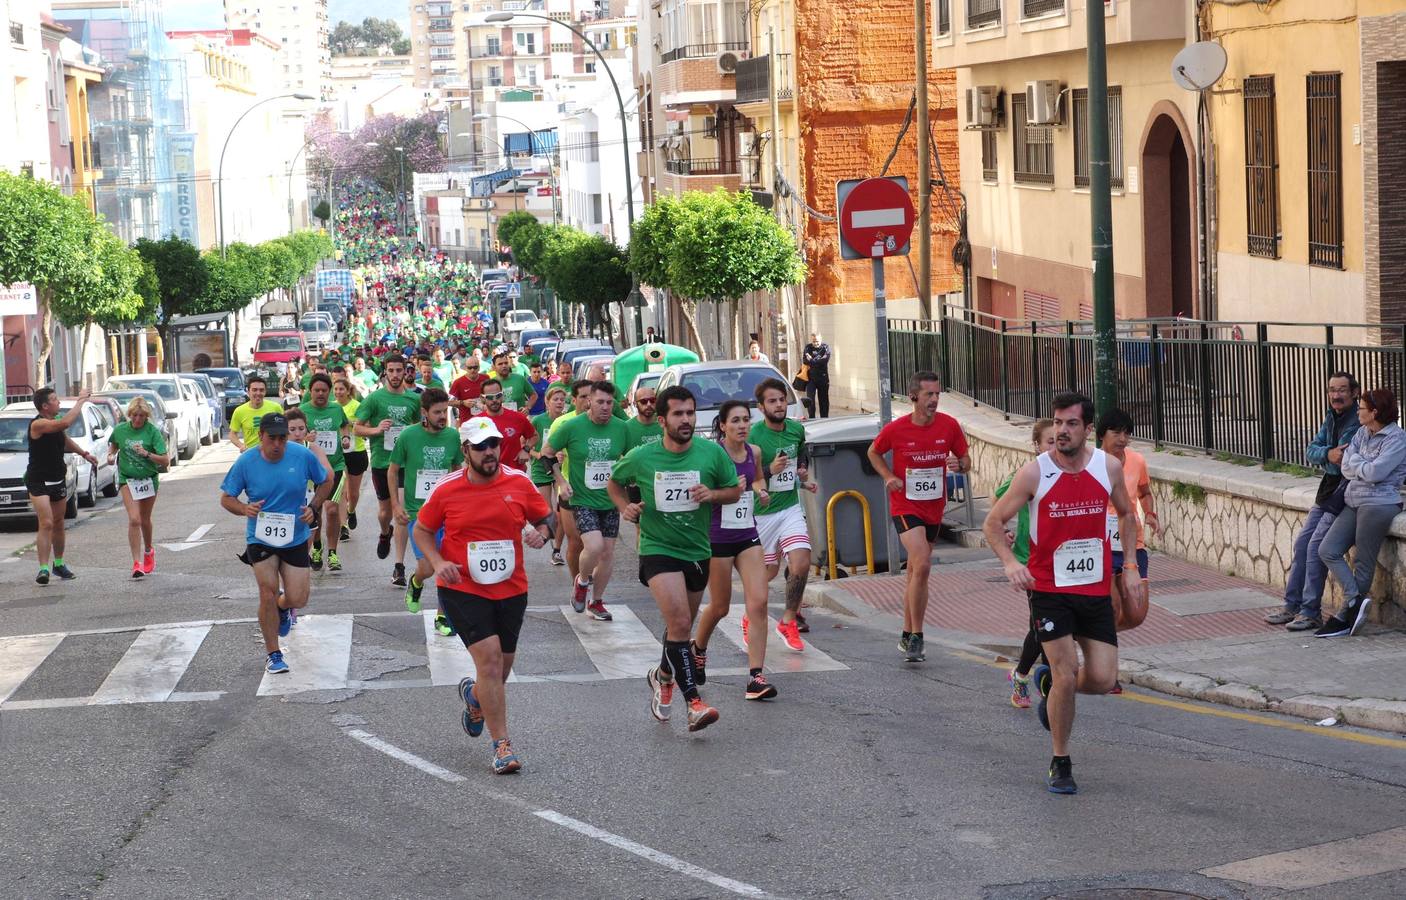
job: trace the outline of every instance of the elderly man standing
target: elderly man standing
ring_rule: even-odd
[[[831,350],[818,333],[812,333],[808,344],[803,348],[802,361],[808,368],[808,379],[805,393],[811,404],[812,412],[820,418],[827,418],[829,411],[829,380],[828,367],[831,357]]]

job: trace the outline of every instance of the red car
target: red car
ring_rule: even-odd
[[[308,350],[301,331],[295,330],[275,330],[262,332],[259,336],[254,349],[253,357],[255,361],[272,364],[288,362],[306,357]]]

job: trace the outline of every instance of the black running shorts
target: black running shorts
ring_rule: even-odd
[[[309,568],[311,564],[306,542],[302,542],[296,545],[280,548],[276,548],[257,543],[247,544],[245,552],[237,557],[243,562],[251,566],[273,557],[277,557],[281,563],[298,568]]]
[[[388,478],[388,468],[371,468],[373,484],[377,499],[381,501],[391,500],[390,488]],[[404,488],[404,469],[399,472],[399,486]]]
[[[940,535],[940,524],[928,523],[916,516],[910,514],[894,515],[892,519],[896,532],[900,535],[919,527],[924,528],[927,542],[934,545],[938,540]]]
[[[619,534],[620,515],[617,509],[602,510],[586,507],[578,506],[572,508],[578,531],[583,535],[592,532],[600,532],[605,539],[616,539]]]
[[[648,588],[650,580],[661,574],[676,572],[684,574],[686,590],[690,593],[701,593],[707,586],[709,578],[709,560],[695,561],[680,560],[673,557],[661,555],[644,555],[639,558],[639,581]]]
[[[364,474],[367,469],[369,464],[368,453],[365,449],[361,451],[345,451],[343,455],[347,474],[354,477]]]
[[[1072,594],[1029,591],[1028,596],[1031,613],[1031,627],[1041,643],[1067,636],[1084,637],[1117,647],[1118,643],[1113,609],[1109,595],[1098,597]]]
[[[494,600],[440,586],[437,590],[439,606],[455,628],[465,647],[497,635],[503,654],[515,653],[527,606],[527,594],[501,600]]]

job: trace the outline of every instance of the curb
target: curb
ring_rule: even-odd
[[[1123,682],[1171,696],[1252,711],[1270,712],[1315,721],[1334,718],[1343,724],[1378,731],[1406,734],[1406,701],[1371,698],[1358,699],[1303,695],[1281,700],[1270,699],[1259,687],[1216,680],[1205,676],[1172,669],[1155,668],[1136,660],[1120,660],[1119,677]],[[897,628],[898,617],[875,609],[840,586],[826,582],[807,585],[803,599],[809,604],[887,629]],[[991,649],[942,638],[937,643],[989,657]]]

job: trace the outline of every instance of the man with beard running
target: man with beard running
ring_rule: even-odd
[[[409,426],[397,442],[391,456],[387,479],[392,486],[392,499],[396,524],[411,533],[410,545],[417,563],[415,572],[410,576],[404,602],[411,613],[420,613],[423,583],[433,572],[433,567],[425,556],[424,549],[415,539],[413,529],[420,509],[438,482],[460,467],[464,459],[457,433],[447,430],[449,415],[448,395],[439,388],[430,387],[422,392],[423,424]],[[440,608],[434,626],[440,635],[453,635],[453,627]]]
[[[483,384],[481,398],[484,410],[475,417],[486,417],[491,419],[503,437],[503,443],[499,457],[502,465],[525,470],[529,459],[525,449],[535,444],[536,434],[532,422],[522,411],[504,408],[504,390],[497,378],[490,378]]]
[[[393,507],[391,501],[391,487],[387,476],[391,454],[397,440],[406,428],[419,422],[421,406],[420,395],[408,389],[405,359],[397,354],[386,358],[383,368],[386,384],[366,397],[357,409],[357,423],[354,427],[355,434],[371,439],[371,461],[372,479],[379,505],[378,516],[380,531],[376,553],[380,560],[388,557],[394,533],[397,555],[392,574],[392,585],[405,588],[406,582],[403,563],[408,534],[404,528],[393,531]]]

